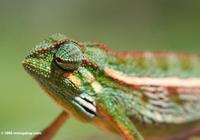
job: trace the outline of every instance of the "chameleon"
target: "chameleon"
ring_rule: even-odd
[[[25,58],[22,63],[24,68],[37,82],[52,99],[63,109],[65,113],[83,122],[92,124],[99,127],[121,136],[127,140],[142,140],[147,137],[172,135],[195,126],[200,121],[200,55],[195,54],[164,52],[154,52],[110,51],[104,44],[98,43],[79,42],[68,38],[62,34],[54,34],[33,48]]]

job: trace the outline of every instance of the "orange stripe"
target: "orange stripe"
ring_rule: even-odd
[[[98,104],[97,105],[97,106],[100,111],[101,113],[102,111],[102,113],[107,120],[110,121],[113,126],[111,127],[117,128],[117,129],[123,137],[127,140],[135,140],[132,135],[130,131],[131,130],[129,130],[122,124],[116,120],[114,119],[113,118],[104,107]]]
[[[176,77],[157,78],[151,77],[131,77],[127,75],[122,73],[123,72],[117,71],[116,70],[109,68],[107,68],[104,70],[107,75],[120,82],[124,83],[128,85],[135,86],[148,85],[146,86],[151,85],[165,87],[178,87],[195,88],[200,88],[200,78],[191,78],[183,79]]]
[[[109,51],[108,53],[111,55],[115,56],[119,58],[130,58],[139,59],[144,58],[145,54],[147,53],[151,53],[155,58],[160,59],[158,58],[162,59],[166,59],[171,55],[175,55],[178,59],[182,60],[187,59],[196,59],[200,60],[200,55],[196,54],[198,55],[194,55],[187,53],[180,53],[164,52],[138,52],[140,51],[136,52],[127,52],[129,51],[125,52],[127,51],[115,52]]]

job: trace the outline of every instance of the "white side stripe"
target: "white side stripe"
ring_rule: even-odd
[[[200,78],[187,78],[187,79],[175,77],[156,78],[152,77],[131,77],[127,75],[122,73],[123,72],[117,71],[115,70],[110,68],[106,68],[105,71],[106,74],[111,77],[115,79],[130,85],[152,85],[156,86],[171,87],[195,87],[200,88]]]

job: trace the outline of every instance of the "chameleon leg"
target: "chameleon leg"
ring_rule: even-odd
[[[128,118],[123,110],[123,109],[120,105],[119,101],[113,96],[111,96],[108,94],[103,94],[99,96],[99,100],[100,100],[98,105],[98,109],[102,112],[105,118],[110,122],[111,122],[111,125],[118,130],[123,137],[127,140],[143,140],[143,138],[139,133],[129,118]]]
[[[48,140],[52,139],[55,134],[56,134],[59,129],[69,117],[70,116],[66,113],[68,112],[63,111],[54,121],[54,122],[49,125],[51,126],[49,126],[45,129],[43,130],[41,135],[38,135],[33,138],[33,140]]]

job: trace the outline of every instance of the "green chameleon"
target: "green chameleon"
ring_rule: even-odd
[[[148,137],[156,136],[163,137],[169,134],[171,135],[184,130],[184,129],[194,127],[200,119],[200,57],[197,55],[166,53],[136,52],[113,52],[107,49],[104,44],[92,43],[83,43],[72,40],[61,34],[55,34],[39,44],[27,55],[23,62],[24,69],[34,78],[50,97],[54,100],[61,106],[68,116],[72,116],[84,122],[90,123],[120,135],[127,140],[141,140]]]

